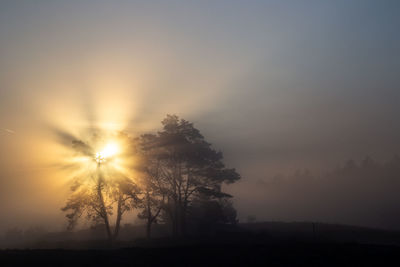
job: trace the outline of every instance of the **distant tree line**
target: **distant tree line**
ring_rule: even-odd
[[[95,144],[100,143],[104,137],[96,133],[86,140],[73,140],[71,145],[77,155],[91,159],[97,160],[97,166],[75,175],[71,188],[72,194],[62,209],[66,214],[69,229],[75,228],[79,219],[83,217],[90,221],[94,225],[104,224],[107,237],[110,242],[117,239],[122,219],[125,213],[134,210],[138,212],[138,217],[146,221],[146,236],[150,238],[153,224],[162,223],[170,226],[172,236],[179,237],[187,235],[190,230],[214,224],[233,224],[237,222],[235,210],[230,200],[232,196],[222,191],[222,185],[237,182],[241,177],[235,170],[224,167],[222,152],[214,150],[200,132],[193,124],[174,115],[167,115],[163,121],[161,131],[133,137],[123,133],[118,133],[115,137],[123,147],[123,152],[119,156],[123,162],[123,166],[112,168],[112,164],[107,164],[101,159],[96,158]],[[115,218],[115,222],[110,221]]]
[[[397,180],[400,178],[400,156],[395,155],[390,159],[383,162],[376,161],[371,156],[366,156],[363,160],[357,161],[352,159],[345,161],[343,165],[338,166],[332,170],[328,171],[318,174],[316,174],[307,169],[299,170],[296,171],[291,175],[286,176],[287,179],[292,180],[292,178],[299,179],[311,180],[316,179],[334,179],[338,180],[357,179],[362,179],[367,180],[371,179],[378,180],[392,179]],[[284,179],[285,177],[281,175],[277,175],[274,179]]]
[[[400,218],[398,214],[400,199],[398,192],[400,184],[400,159],[399,155],[394,155],[385,160],[377,160],[368,155],[360,160],[348,160],[339,165],[328,170],[311,171],[306,169],[301,169],[288,174],[282,174],[259,180],[255,183],[259,193],[264,194],[262,200],[265,205],[265,213],[271,218],[279,218],[286,217],[290,220],[334,221],[349,224],[398,229]]]

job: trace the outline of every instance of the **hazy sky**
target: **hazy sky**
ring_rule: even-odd
[[[60,226],[64,216],[59,210],[69,193],[64,180],[51,164],[60,156],[57,141],[48,130],[52,127],[78,134],[93,126],[139,133],[155,130],[166,113],[174,113],[194,123],[214,146],[223,151],[228,166],[237,168],[243,176],[242,181],[226,189],[235,195],[240,218],[245,218],[250,211],[262,220],[316,220],[311,208],[307,214],[292,212],[297,202],[276,190],[277,199],[285,199],[285,206],[271,202],[263,195],[271,193],[258,186],[260,181],[266,182],[277,173],[289,173],[299,168],[317,170],[330,169],[350,158],[361,159],[367,155],[382,161],[400,152],[400,31],[400,1],[374,1],[361,0],[325,1],[62,1],[0,0],[0,199],[1,229],[16,225],[42,224],[56,222]],[[356,221],[332,214],[320,220],[348,223]]]

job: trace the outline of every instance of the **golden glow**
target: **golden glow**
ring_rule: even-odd
[[[101,151],[96,153],[95,155],[95,159],[98,163],[102,163],[103,162],[108,158],[110,158],[114,156],[119,152],[119,148],[117,144],[115,143],[108,143]]]
[[[95,158],[96,162],[101,163],[104,161],[104,158],[100,152],[99,152],[95,154]]]

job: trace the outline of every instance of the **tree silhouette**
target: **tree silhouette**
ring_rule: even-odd
[[[192,233],[206,233],[212,231],[217,227],[222,224],[229,224],[234,225],[238,222],[236,210],[233,207],[232,201],[228,198],[214,199],[210,199],[207,197],[200,197],[202,198],[197,198],[192,201],[188,211],[187,220],[191,229],[192,229]]]
[[[99,159],[95,152],[91,143],[98,142],[98,135],[94,135],[91,142],[84,142],[80,140],[74,140],[71,145],[78,155],[84,156],[95,161],[96,165],[95,169],[90,169],[82,174],[75,177],[71,188],[72,194],[61,211],[68,212],[66,216],[68,220],[68,229],[72,229],[76,226],[79,219],[85,214],[87,219],[94,224],[104,223],[107,239],[111,242],[118,237],[121,222],[123,214],[133,208],[139,200],[138,197],[139,189],[132,179],[127,177],[123,174],[105,166],[104,166],[104,159]],[[114,205],[116,205],[116,220],[113,230],[110,221],[110,216],[113,215]],[[126,135],[119,135],[119,138],[127,139]]]
[[[97,134],[87,141],[77,140],[72,141],[72,147],[78,156],[89,159],[88,164],[93,166],[75,177],[71,188],[72,194],[62,209],[66,214],[69,229],[76,227],[78,221],[83,215],[95,225],[104,224],[107,239],[111,242],[118,237],[121,221],[124,213],[135,208],[139,208],[138,217],[146,220],[146,236],[150,239],[152,224],[157,223],[161,218],[171,224],[172,233],[175,237],[184,235],[186,231],[188,212],[198,212],[208,214],[213,217],[212,221],[219,223],[236,223],[236,211],[229,199],[230,195],[222,192],[221,188],[224,183],[232,183],[240,179],[240,175],[233,169],[226,168],[222,161],[223,157],[221,152],[214,150],[195,127],[189,122],[174,115],[168,115],[162,122],[163,127],[161,131],[156,134],[146,134],[133,138],[125,134],[119,133],[118,138],[123,145],[124,154],[120,155],[129,165],[130,174],[135,173],[135,178],[119,170],[111,167],[107,159],[95,152],[94,148],[102,139],[101,135]],[[115,223],[110,222],[115,217]]]
[[[153,223],[157,223],[157,219],[163,207],[167,191],[165,188],[165,184],[162,180],[162,173],[160,161],[154,152],[157,139],[155,135],[149,134],[145,134],[137,138],[137,146],[136,148],[140,156],[138,158],[140,159],[139,168],[142,174],[140,182],[141,187],[142,199],[139,206],[142,210],[138,215],[139,218],[146,220],[146,237],[151,238],[151,227]]]
[[[223,183],[232,183],[240,179],[240,175],[233,169],[226,169],[222,161],[222,153],[213,149],[196,128],[194,128],[193,124],[174,115],[168,115],[162,122],[163,129],[155,135],[145,135],[141,137],[141,147],[142,151],[146,151],[146,158],[153,164],[157,164],[157,174],[149,172],[147,174],[152,180],[157,181],[156,187],[159,188],[155,192],[160,193],[165,196],[165,201],[162,206],[164,211],[171,222],[173,236],[179,236],[184,235],[186,231],[186,222],[188,209],[194,199],[201,197],[211,199],[216,199],[232,197],[220,190]]]

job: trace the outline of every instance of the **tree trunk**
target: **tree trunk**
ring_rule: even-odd
[[[120,224],[122,216],[122,197],[123,196],[119,195],[117,207],[117,214],[116,223],[114,231],[114,240],[116,240],[118,236],[120,228]]]
[[[107,211],[105,206],[103,196],[101,190],[101,186],[99,183],[98,190],[98,196],[100,200],[101,207],[101,211],[103,219],[105,224],[108,239],[111,243],[112,239],[112,235],[109,222]]]
[[[151,239],[151,226],[152,222],[150,221],[148,221],[146,227],[146,237],[147,239]]]
[[[151,225],[153,220],[152,216],[151,207],[150,196],[149,191],[146,192],[147,210],[147,217],[146,234],[146,238],[149,239],[151,238]]]
[[[177,221],[175,217],[176,216],[172,216],[172,234],[174,238],[177,238],[178,235],[177,230]]]
[[[104,200],[102,193],[102,188],[103,180],[100,168],[100,164],[98,164],[98,169],[97,167],[98,173],[98,178],[97,191],[98,197],[100,202],[101,216],[103,219],[105,224],[107,236],[110,243],[112,243],[113,236],[111,231],[109,222],[108,215],[105,205]]]
[[[186,236],[187,231],[185,230],[187,230],[186,219],[187,204],[185,202],[182,208],[181,217],[181,227],[182,235],[185,236]]]
[[[180,224],[179,207],[177,201],[175,201],[174,212],[174,220],[175,230],[174,228],[175,232],[175,237],[179,237],[180,235]]]

